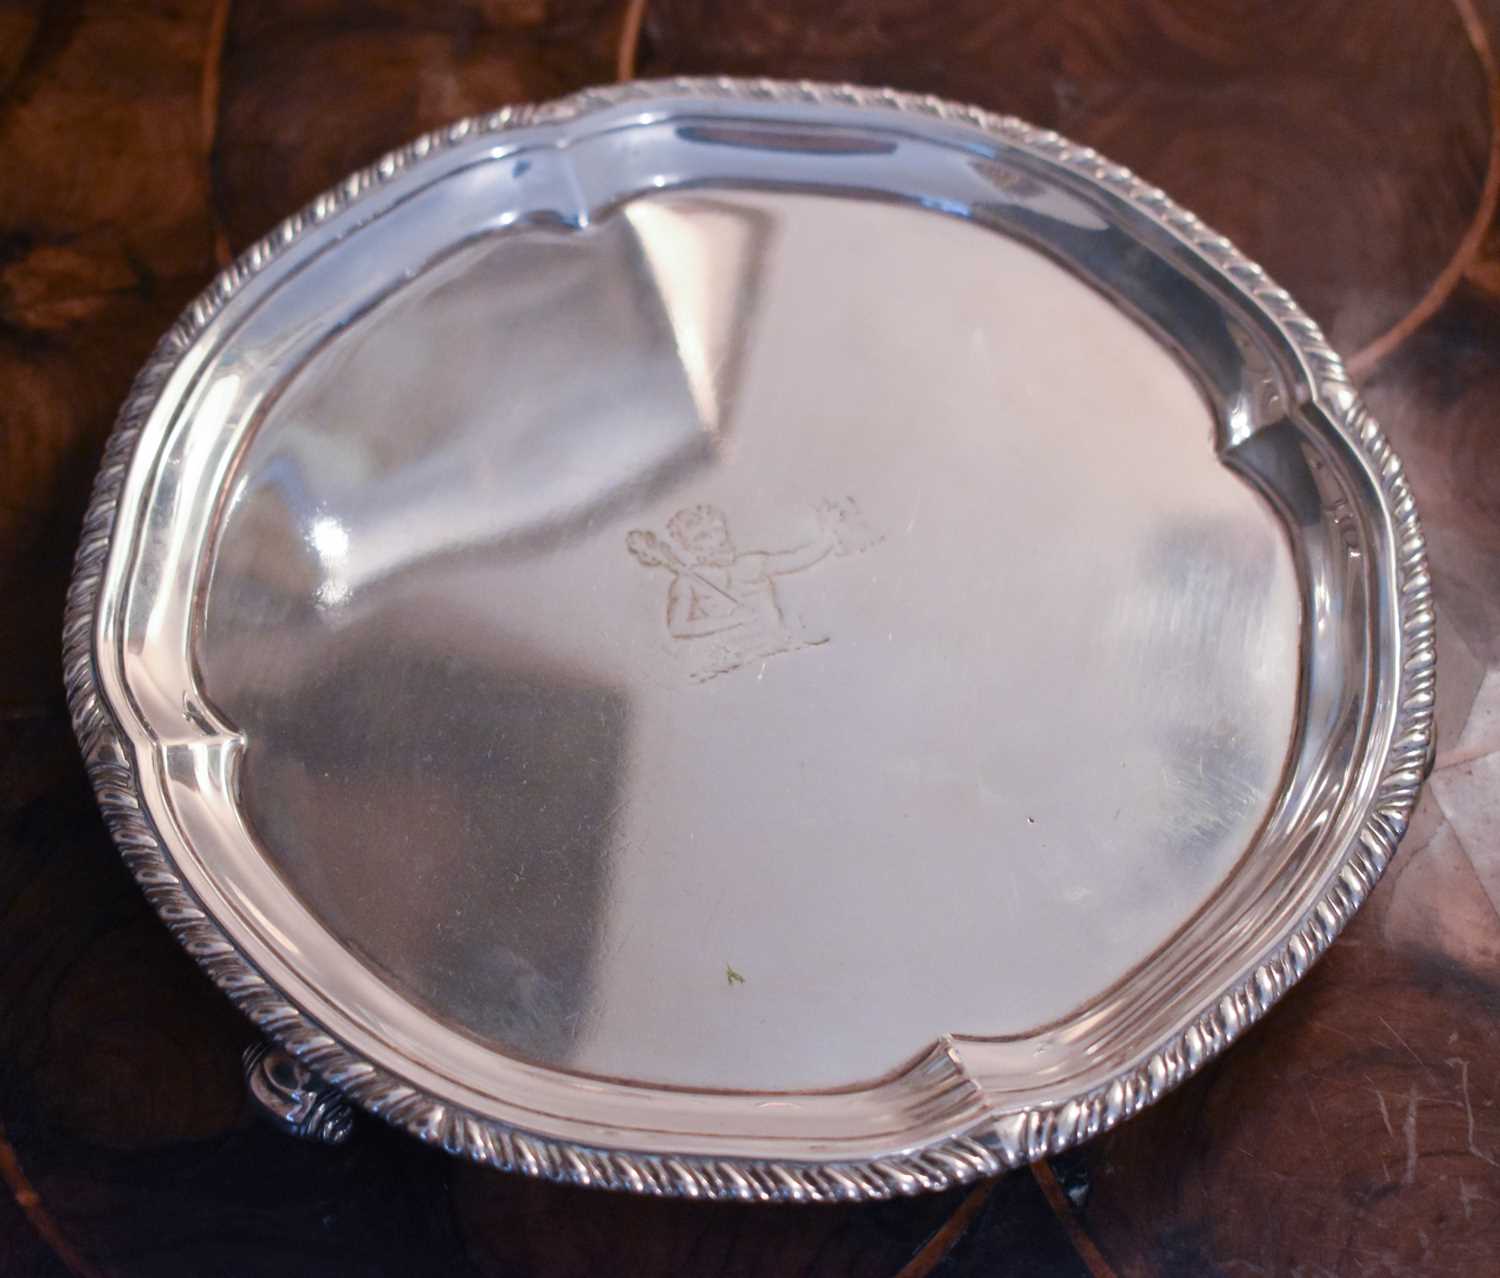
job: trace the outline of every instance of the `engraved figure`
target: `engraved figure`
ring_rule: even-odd
[[[859,553],[878,541],[868,530],[852,497],[818,505],[819,532],[807,543],[781,551],[739,551],[730,532],[726,515],[717,507],[705,504],[679,510],[666,524],[672,545],[650,531],[636,530],[626,535],[627,550],[645,567],[671,573],[666,606],[668,633],[691,648],[693,661],[689,678],[700,683],[753,662],[827,642],[828,636],[810,636],[784,612],[776,588],[777,578],[806,570],[830,557]]]

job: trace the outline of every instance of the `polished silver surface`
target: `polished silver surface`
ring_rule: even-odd
[[[69,621],[69,681],[80,736],[123,849],[189,949],[302,1062],[416,1133],[503,1167],[654,1192],[773,1198],[878,1196],[966,1179],[1074,1143],[1152,1099],[1236,1036],[1320,953],[1395,849],[1430,749],[1431,638],[1420,534],[1400,470],[1313,325],[1231,247],[1121,169],[1018,122],[876,91],[684,81],[626,88],[461,125],[383,161],[258,247],[167,339],[122,417],[86,533]]]
[[[331,935],[441,1022],[546,1065],[670,1085],[779,1090],[843,1086],[889,1074],[947,1032],[1017,1035],[1066,1016],[1156,950],[1216,888],[1265,820],[1286,760],[1295,708],[1299,610],[1290,548],[1269,505],[1213,455],[1210,411],[1187,374],[1140,326],[1030,247],[922,210],[818,194],[702,192],[642,196],[584,231],[524,230],[481,242],[433,267],[313,354],[274,394],[228,479],[195,650],[204,693],[242,739],[237,806],[265,857]],[[680,352],[712,349],[697,370]]]

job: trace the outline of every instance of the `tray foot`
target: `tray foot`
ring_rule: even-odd
[[[353,1125],[353,1115],[349,1104],[338,1089],[321,1081],[310,1069],[280,1048],[261,1042],[248,1047],[243,1056],[243,1067],[248,1093],[258,1108],[274,1125],[287,1134],[328,1144],[339,1144],[347,1140]]]

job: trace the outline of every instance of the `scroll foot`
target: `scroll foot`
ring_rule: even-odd
[[[259,1109],[283,1132],[301,1138],[335,1145],[346,1141],[352,1129],[353,1115],[349,1103],[338,1089],[323,1082],[308,1068],[281,1048],[262,1042],[247,1048],[242,1058],[247,1090]]]

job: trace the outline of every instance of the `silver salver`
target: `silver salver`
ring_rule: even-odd
[[[142,372],[108,446],[80,548],[64,636],[69,702],[101,804],[127,861],[174,934],[276,1045],[250,1058],[251,1088],[291,1128],[335,1140],[349,1128],[344,1096],[458,1155],[532,1175],[659,1194],[768,1200],[868,1199],[948,1186],[1058,1152],[1118,1123],[1204,1065],[1266,1011],[1332,941],[1396,850],[1432,752],[1433,623],[1421,532],[1402,470],[1314,323],[1232,245],[1128,172],[1048,131],[929,98],[851,87],[720,80],[627,85],[457,123],[360,171],[258,243],[187,311]]]

